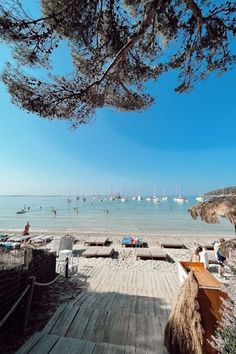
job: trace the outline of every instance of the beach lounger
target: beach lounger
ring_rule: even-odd
[[[10,251],[14,249],[18,249],[19,251],[20,247],[20,244],[16,242],[11,242],[5,241],[7,242],[0,242],[0,249],[4,251]]]
[[[89,248],[82,253],[82,257],[83,256],[87,258],[92,257],[111,257],[114,253],[114,249],[109,247],[104,248],[100,248],[96,247],[97,248]]]
[[[89,240],[84,243],[84,245],[89,246],[105,246],[108,242],[108,238],[106,237],[99,237],[101,238],[97,238]]]
[[[7,234],[0,234],[0,241],[3,242],[8,241],[9,235]]]
[[[164,252],[159,248],[153,248],[149,249],[141,249],[137,250],[136,255],[136,259],[149,259],[162,260],[167,261],[168,257],[166,253]]]
[[[181,249],[186,248],[184,249],[188,248],[182,243],[178,242],[165,243],[158,240],[158,244],[163,248],[177,249]]]
[[[13,239],[13,242],[20,242],[20,243],[24,241],[28,241],[32,238],[28,235],[24,236],[19,236]]]
[[[44,235],[41,235],[37,236],[31,238],[31,243],[43,243],[46,242],[44,243],[48,242],[47,243],[52,241],[53,239],[53,237],[52,236]]]
[[[8,240],[10,242],[15,242],[15,240],[21,238],[19,237],[23,237],[23,236],[12,234],[14,235],[9,235]],[[29,237],[28,235],[27,237]]]
[[[209,242],[203,243],[196,241],[194,241],[195,244],[200,246],[206,249],[207,250],[214,250],[214,245]]]

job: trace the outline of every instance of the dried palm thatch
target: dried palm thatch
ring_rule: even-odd
[[[176,303],[171,311],[165,330],[165,346],[170,354],[204,354],[203,349],[203,329],[201,325],[201,316],[199,310],[199,304],[197,300],[198,290],[198,284],[192,272],[190,272],[189,275],[182,286]]]
[[[227,258],[229,258],[229,252],[234,252],[235,254],[236,248],[236,239],[232,239],[228,240],[224,242],[220,245],[220,251],[221,255],[222,255]]]
[[[193,219],[197,219],[197,217],[200,217],[202,221],[209,223],[219,223],[219,216],[223,217],[229,220],[233,224],[235,228],[236,233],[236,196],[227,196],[225,197],[215,197],[208,201],[200,203],[188,209]]]

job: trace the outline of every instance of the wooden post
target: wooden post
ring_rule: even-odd
[[[25,249],[24,251],[24,265],[26,265],[26,257],[27,253]]]
[[[23,333],[24,334],[27,328],[27,325],[29,317],[31,305],[33,293],[35,278],[36,280],[35,276],[31,276],[28,278],[28,282],[31,286],[28,292],[28,297],[27,295],[26,301],[24,313],[23,325],[22,329]]]
[[[69,274],[69,258],[67,257],[65,261],[65,278],[68,278]]]

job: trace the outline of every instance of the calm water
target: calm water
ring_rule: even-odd
[[[188,203],[181,204],[175,203],[171,197],[167,202],[155,203],[144,201],[134,201],[130,199],[128,202],[114,201],[114,202],[106,200],[102,202],[94,200],[90,197],[84,202],[71,197],[71,203],[67,203],[67,197],[18,197],[0,196],[0,230],[21,230],[28,220],[31,225],[31,231],[44,231],[57,230],[68,231],[72,230],[80,232],[92,231],[117,233],[154,234],[162,234],[195,235],[199,234],[212,235],[234,235],[233,226],[222,218],[220,224],[213,225],[204,223],[199,220],[193,220],[190,216],[187,210],[190,206],[196,204],[195,197],[188,197]],[[31,209],[24,214],[18,215],[15,212],[25,207]],[[52,208],[56,208],[57,216],[52,212]],[[76,210],[78,207],[78,215]]]

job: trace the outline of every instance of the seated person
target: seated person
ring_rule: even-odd
[[[138,238],[133,238],[132,236],[131,244],[135,246],[139,245],[138,244],[138,240],[139,242]]]
[[[192,262],[200,262],[200,252],[204,251],[202,250],[204,249],[200,246],[198,246],[195,250],[192,256]]]
[[[224,264],[224,263],[226,260],[226,258],[222,255],[220,251],[220,247],[225,241],[225,239],[223,238],[221,238],[215,242],[214,246],[214,250],[216,259],[218,262],[219,263],[218,274],[220,277],[223,276]]]
[[[200,246],[198,246],[195,250],[192,256],[192,262],[199,262],[203,263],[205,268],[208,269],[209,267],[209,261],[207,252],[205,248]]]

